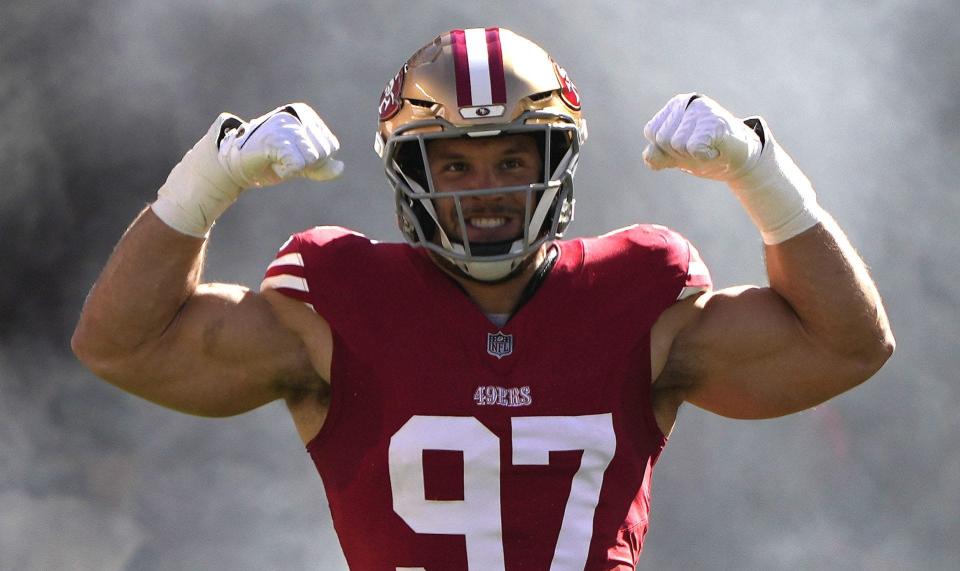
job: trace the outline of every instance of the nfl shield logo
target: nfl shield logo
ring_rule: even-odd
[[[488,333],[487,348],[487,353],[499,359],[501,359],[511,354],[513,350],[513,335],[504,334],[501,330],[496,333]]]

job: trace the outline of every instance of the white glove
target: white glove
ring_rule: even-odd
[[[333,158],[339,147],[339,141],[313,109],[305,103],[294,103],[276,109],[237,128],[227,131],[219,145],[219,159],[237,185],[245,188],[271,186],[289,178],[297,176],[323,181],[334,179],[342,174],[344,166],[342,162]]]
[[[762,144],[757,134],[745,124],[709,97],[688,93],[674,96],[645,126],[644,135],[650,143],[643,151],[643,159],[654,170],[675,167],[693,174],[699,177],[725,181],[735,177],[755,164],[762,150]]]
[[[643,152],[643,159],[652,170],[675,167],[700,177],[727,182],[760,231],[766,244],[778,244],[812,227],[823,219],[824,213],[817,203],[815,194],[809,181],[775,140],[765,122],[759,118],[739,119],[710,98],[690,93],[674,96],[645,126],[644,133],[649,143]]]
[[[335,178],[343,172],[343,163],[333,158],[339,147],[338,140],[313,110],[305,103],[294,103],[276,109],[246,124],[231,114],[221,114],[206,133],[171,172],[152,206],[154,213],[169,226],[185,234],[202,237],[207,234],[215,221],[247,188],[269,186],[297,176],[323,181]]]

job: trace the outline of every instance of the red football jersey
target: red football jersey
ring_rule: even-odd
[[[379,243],[341,228],[319,227],[291,237],[269,268],[263,287],[274,288],[315,308],[329,323],[334,334],[330,411],[323,427],[307,447],[323,480],[336,530],[350,568],[357,570],[425,569],[429,571],[562,570],[634,569],[648,524],[651,473],[667,440],[656,425],[651,403],[650,329],[662,311],[691,289],[708,289],[711,278],[695,249],[680,235],[660,226],[635,226],[600,237],[557,242],[559,258],[534,295],[501,327],[494,325],[451,279],[441,272],[424,251],[404,244]]]

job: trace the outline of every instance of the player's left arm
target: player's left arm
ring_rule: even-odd
[[[761,120],[740,121],[709,98],[684,95],[675,97],[648,125],[645,132],[651,143],[643,157],[652,168],[678,167],[698,176],[726,181],[760,230],[764,240],[769,287],[740,287],[711,292],[667,310],[679,325],[658,383],[677,389],[684,400],[724,416],[740,418],[766,418],[784,415],[814,406],[869,379],[892,354],[895,343],[879,294],[865,265],[835,221],[818,205],[811,185],[778,144]]]

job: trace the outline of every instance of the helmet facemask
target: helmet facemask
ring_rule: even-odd
[[[472,128],[455,126],[441,119],[420,121],[398,128],[383,151],[386,175],[394,188],[399,226],[407,241],[426,248],[443,259],[466,277],[483,282],[497,282],[510,278],[526,266],[525,262],[548,241],[561,236],[573,217],[573,178],[578,162],[580,137],[575,124],[564,116],[545,112],[529,111],[510,124],[492,130],[489,125]],[[429,166],[428,143],[440,139],[464,137],[473,138],[509,135],[514,134],[532,135],[537,142],[542,162],[540,180],[530,184],[493,188],[436,191]],[[467,198],[523,193],[522,235],[499,242],[472,242],[468,236],[463,202]],[[452,200],[458,220],[457,229],[443,228],[436,203],[441,200]]]

